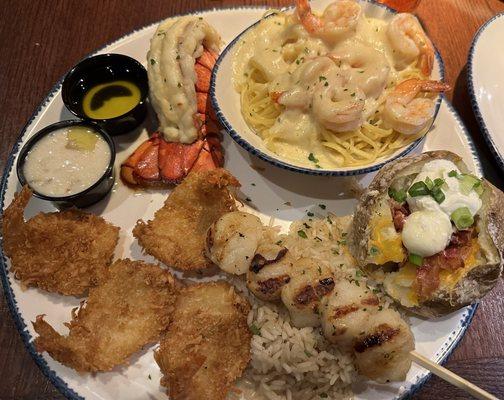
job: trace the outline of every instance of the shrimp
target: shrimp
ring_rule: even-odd
[[[363,115],[365,103],[365,94],[358,88],[352,88],[335,85],[328,85],[327,87],[323,86],[314,93],[313,98],[312,109],[314,116],[323,127],[335,132],[345,132],[354,130],[360,127],[364,120]]]
[[[296,10],[300,21],[304,28],[311,34],[329,42],[333,42],[343,38],[356,29],[358,23],[361,16],[361,6],[356,2],[352,0],[338,0],[330,4],[324,11],[321,18],[312,13],[308,0],[296,0]]]
[[[435,108],[435,101],[429,98],[415,98],[420,92],[430,92],[437,93],[446,91],[450,89],[449,85],[439,81],[427,80],[412,78],[402,82],[391,92],[386,100],[382,115],[385,128],[390,128],[406,135],[414,135],[423,130],[434,116]]]
[[[356,42],[345,42],[331,53],[328,56],[337,63],[344,71],[348,70],[349,74],[349,83],[353,84],[361,89],[368,98],[370,97],[376,99],[381,95],[386,85],[390,70],[390,67],[383,53],[369,46]]]
[[[424,31],[417,18],[411,14],[407,13],[402,13],[394,16],[387,28],[386,34],[394,51],[394,56],[397,68],[402,69],[406,67],[416,60],[419,68],[424,76],[430,76],[433,67],[435,50],[432,43]]]

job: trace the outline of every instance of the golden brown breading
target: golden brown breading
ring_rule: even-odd
[[[107,267],[110,265],[118,239],[119,229],[98,216],[77,210],[73,210],[51,213],[39,213],[28,221],[24,220],[24,210],[32,195],[32,192],[26,185],[6,209],[3,216],[3,232],[5,253],[11,260],[11,269],[17,279],[27,286],[36,286],[47,291],[68,295],[81,295],[89,288],[97,285]]]
[[[223,281],[190,286],[182,290],[176,302],[172,323],[155,354],[155,359],[164,375],[160,384],[168,388],[168,393],[171,399],[176,400],[225,399],[228,391],[235,380],[240,376],[250,360],[251,335],[247,323],[247,317],[250,307],[247,300],[235,293],[234,287]]]
[[[133,230],[133,234],[147,253],[157,258],[168,266],[187,271],[206,269],[213,265],[211,261],[205,257],[205,247],[206,233],[211,224],[227,212],[236,210],[235,201],[227,186],[239,187],[239,182],[227,171],[222,169],[191,173],[181,184],[174,189],[165,202],[164,206],[155,213],[153,220],[147,222],[139,221]]]
[[[39,315],[33,325],[35,330],[39,335],[35,340],[36,349],[40,352],[47,351],[52,357],[65,365],[82,372],[108,371],[118,365],[126,363],[130,356],[147,344],[156,341],[168,327],[178,291],[175,280],[169,272],[156,265],[126,259],[116,261],[108,270],[105,278],[98,287],[90,289],[89,297],[85,305],[72,312],[72,321],[66,324],[70,330],[68,336],[62,336],[43,320],[43,315]]]

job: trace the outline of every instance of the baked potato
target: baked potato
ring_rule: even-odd
[[[427,317],[441,316],[456,310],[481,298],[495,286],[502,271],[504,243],[504,194],[487,181],[471,175],[460,156],[447,151],[432,151],[416,156],[401,159],[383,167],[360,198],[348,236],[349,249],[361,268],[384,287],[385,291],[397,302],[414,313]]]

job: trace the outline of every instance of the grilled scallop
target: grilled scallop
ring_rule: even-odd
[[[247,270],[254,256],[263,232],[263,226],[259,218],[249,213],[236,211],[225,214],[214,223],[209,229],[207,233],[206,248],[206,253],[209,259],[217,265],[224,271],[232,274],[241,275],[247,272]]]
[[[260,244],[254,256],[247,272],[247,285],[250,291],[258,298],[265,301],[274,301],[281,299],[281,290],[290,280],[290,276],[294,260],[291,255],[285,247],[274,244]]]
[[[356,364],[359,372],[369,378],[379,382],[398,381],[404,381],[411,365],[411,361],[409,353],[415,348],[413,336],[409,326],[401,317],[397,311],[390,309],[385,309],[371,314],[367,323],[362,329],[364,333],[358,336],[354,344],[353,348],[356,358]]]
[[[344,348],[348,348],[352,346],[355,340],[363,331],[369,320],[371,313],[378,310],[379,300],[366,286],[359,286],[354,282],[343,279],[335,283],[334,289],[331,294],[324,299],[321,309],[321,323],[325,337],[332,343],[336,344]]]
[[[290,314],[292,322],[296,327],[300,328],[320,325],[319,310],[321,299],[328,295],[333,290],[335,283],[334,277],[331,271],[328,267],[309,258],[301,258],[294,263],[290,273],[291,279],[282,289],[281,294],[281,299],[288,310]]]

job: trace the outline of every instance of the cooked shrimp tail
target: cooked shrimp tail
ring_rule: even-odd
[[[417,134],[426,128],[429,122],[433,118],[435,110],[435,103],[433,99],[417,97],[421,92],[426,92],[437,93],[449,90],[450,86],[440,81],[424,80],[413,78],[402,82],[390,93],[385,103],[383,114],[384,125],[406,135],[413,135]]]

